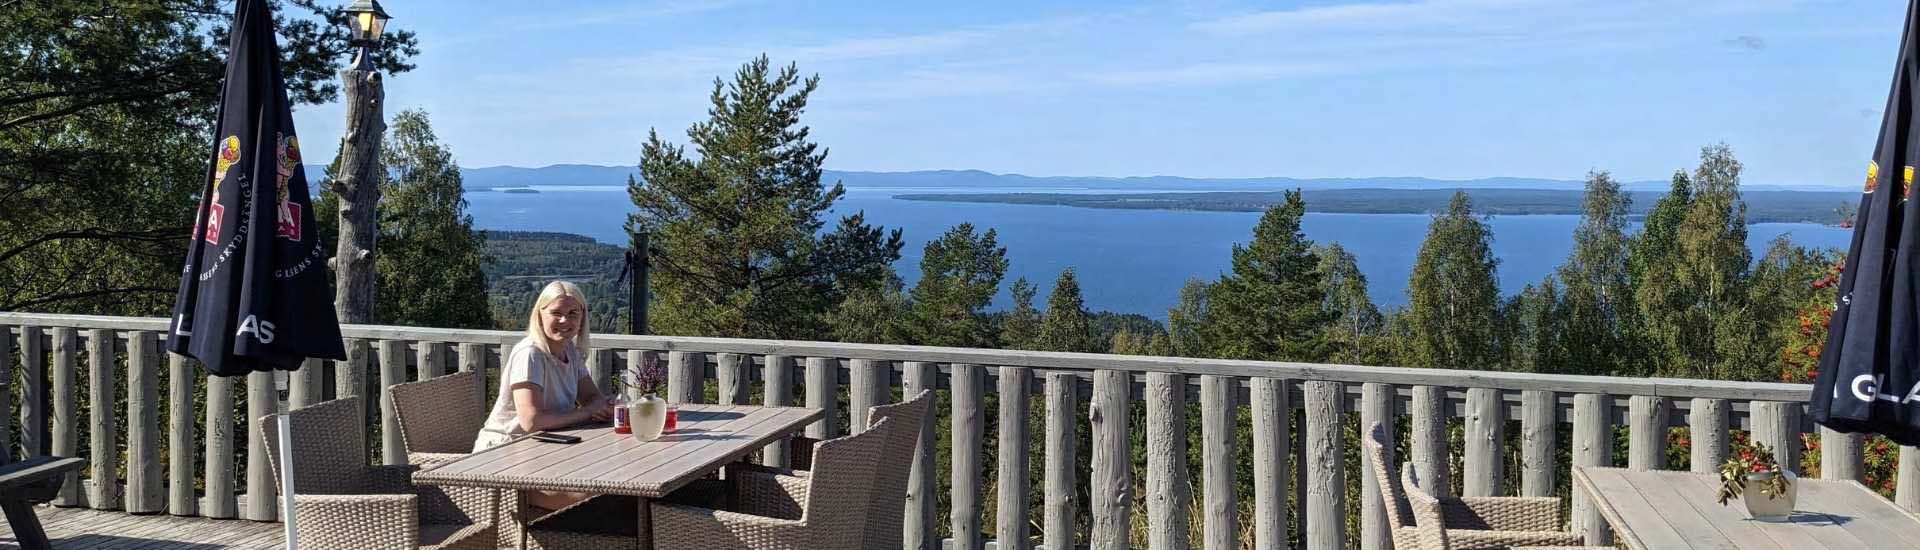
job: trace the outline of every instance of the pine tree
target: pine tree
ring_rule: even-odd
[[[1048,302],[1048,307],[1041,321],[1033,349],[1043,351],[1098,352],[1107,350],[1109,343],[1096,340],[1073,269],[1069,268],[1062,272],[1056,283]]]
[[[193,211],[204,188],[216,137],[212,135],[225,67],[232,2],[208,0],[122,0],[110,1],[0,1],[0,310],[143,316],[164,315],[173,303]],[[342,2],[273,1],[288,97],[296,108],[337,100],[339,67],[351,58]],[[394,75],[411,70],[410,59],[418,53],[414,32],[389,31],[373,58],[383,74]]]
[[[460,170],[449,150],[437,140],[426,112],[411,109],[398,114],[390,127],[381,155],[390,177],[382,183],[382,200],[379,206],[380,252],[374,259],[379,300],[375,301],[375,319],[382,324],[452,328],[491,328],[492,322],[484,272],[484,236],[473,230],[472,216],[467,213]]]
[[[1211,321],[1210,294],[1210,285],[1198,279],[1188,279],[1180,290],[1177,304],[1168,311],[1168,335],[1170,354],[1175,356],[1200,358],[1213,357],[1214,349],[1206,334],[1210,331],[1208,326]]]
[[[915,344],[909,331],[912,304],[898,276],[889,271],[881,282],[858,286],[849,290],[845,299],[827,314],[827,322],[833,337],[838,341],[844,342],[878,344]]]
[[[1484,220],[1474,214],[1469,197],[1463,191],[1454,193],[1446,212],[1434,218],[1410,276],[1408,313],[1413,346],[1420,363],[1429,367],[1464,369],[1492,369],[1501,363],[1496,328],[1496,318],[1499,299],[1495,277],[1497,262],[1490,250],[1491,233]]]
[[[697,154],[690,158],[680,145],[668,143],[652,131],[642,151],[639,179],[629,181],[629,193],[639,211],[628,219],[629,232],[649,231],[655,251],[653,329],[664,334],[815,340],[828,334],[827,314],[854,289],[876,285],[886,276],[902,245],[900,234],[868,225],[860,213],[842,217],[836,227],[826,232],[824,217],[845,192],[839,182],[827,187],[820,181],[826,152],[809,140],[809,129],[799,121],[819,77],[802,78],[793,64],[774,72],[764,55],[744,65],[730,82],[715,79],[708,120],[693,125],[686,133]]]
[[[1678,234],[1681,224],[1694,202],[1693,182],[1684,171],[1677,171],[1672,177],[1669,192],[1657,201],[1646,217],[1642,230],[1629,241],[1627,262],[1629,283],[1633,293],[1632,306],[1635,316],[1627,336],[1632,339],[1628,348],[1632,353],[1622,374],[1649,375],[1673,371],[1671,364],[1680,355],[1677,337],[1680,312],[1691,306],[1692,299],[1680,283]]]
[[[983,310],[990,304],[1008,267],[1005,247],[997,245],[997,231],[989,229],[983,234],[976,234],[973,224],[963,222],[926,244],[921,262],[921,275],[911,294],[913,343],[921,345],[960,347],[993,347],[995,336]]]
[[[1621,373],[1629,368],[1632,325],[1635,317],[1630,281],[1626,227],[1631,200],[1605,171],[1589,174],[1583,201],[1584,211],[1581,223],[1574,231],[1574,248],[1568,259],[1556,272],[1564,291],[1559,294],[1559,306],[1554,308],[1541,307],[1540,311],[1563,314],[1564,332],[1557,335],[1567,357],[1579,360],[1542,364],[1536,371],[1603,375]],[[1552,288],[1541,289],[1551,294]]]
[[[1315,255],[1320,260],[1316,268],[1326,282],[1328,290],[1322,306],[1334,320],[1328,327],[1328,338],[1334,351],[1328,360],[1335,363],[1380,365],[1391,361],[1381,341],[1384,331],[1385,318],[1371,300],[1365,276],[1357,266],[1357,258],[1336,242],[1315,247]]]
[[[1209,302],[1215,322],[1210,325],[1215,352],[1223,358],[1302,361],[1324,361],[1331,353],[1327,332],[1338,313],[1326,308],[1328,293],[1325,274],[1319,270],[1320,259],[1299,225],[1306,209],[1299,190],[1287,191],[1284,203],[1268,208],[1255,227],[1252,241],[1247,246],[1235,245],[1232,252],[1232,270],[1213,285]]]
[[[1040,313],[1034,308],[1035,287],[1024,278],[1019,278],[1011,286],[1010,291],[1014,306],[1000,317],[999,340],[1005,349],[1031,349],[1037,336],[1041,319]]]

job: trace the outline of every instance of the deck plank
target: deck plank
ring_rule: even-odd
[[[55,548],[81,548],[157,550],[272,549],[281,547],[281,524],[240,520],[222,520],[164,515],[135,516],[115,511],[100,511],[78,508],[57,508],[40,506],[34,508]],[[0,550],[19,549],[10,526],[0,521]]]

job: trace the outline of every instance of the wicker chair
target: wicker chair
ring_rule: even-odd
[[[386,389],[394,409],[402,441],[409,463],[423,468],[438,465],[465,457],[472,451],[474,441],[488,414],[488,405],[483,394],[485,379],[480,371],[471,371],[445,375],[421,381],[391,385]],[[515,546],[519,536],[519,526],[523,523],[524,503],[517,491],[497,491],[501,493],[497,498],[485,495],[461,501],[497,503],[498,511],[467,510],[469,514],[499,517],[500,546]],[[456,492],[496,492],[477,488],[448,488]]]
[[[295,515],[302,548],[355,550],[370,549],[495,549],[498,541],[492,517],[476,517],[462,510],[492,510],[492,503],[466,501],[477,496],[483,499],[490,494],[482,492],[450,493],[431,486],[416,486],[410,481],[415,466],[368,466],[365,427],[360,421],[361,399],[351,396],[287,412],[293,433]],[[282,480],[277,414],[258,418],[276,481]]]
[[[903,402],[874,406],[869,409],[869,426],[886,419],[895,419],[896,432],[886,445],[880,477],[875,486],[866,530],[860,548],[867,550],[892,550],[900,547],[903,528],[906,492],[915,451],[924,430],[928,429],[933,398],[931,390],[925,390]],[[789,469],[747,464],[729,466],[728,480],[747,474],[733,473],[740,471],[754,471],[759,473],[802,478],[810,476],[806,469]],[[810,460],[814,440],[794,438],[802,442],[794,447],[806,451],[793,453],[794,457],[804,457],[803,463]]]
[[[849,542],[868,537],[867,525],[875,486],[887,476],[889,445],[905,423],[885,417],[864,432],[819,443],[816,449],[816,467],[807,478],[777,475],[750,469],[734,469],[727,481],[698,483],[676,492],[675,498],[652,504],[653,540],[656,550],[687,550],[768,549],[797,550],[850,547]],[[733,503],[734,511],[680,504],[673,500]],[[726,494],[694,494],[704,489]],[[898,545],[898,529],[892,535]]]
[[[1448,537],[1467,548],[1498,547],[1517,545],[1569,545],[1582,543],[1582,536],[1563,531],[1558,498],[1550,497],[1439,497],[1445,513],[1444,528]],[[1389,530],[1395,550],[1415,550],[1421,547],[1417,539],[1414,512],[1409,508],[1408,495],[1415,488],[1404,486],[1401,478],[1390,475],[1391,458],[1387,449],[1386,426],[1374,422],[1361,442],[1369,459],[1386,511]]]
[[[1456,514],[1442,497],[1434,497],[1421,488],[1414,465],[1409,463],[1404,466],[1401,481],[1406,491],[1408,506],[1415,525],[1412,550],[1441,550],[1495,548],[1509,548],[1513,550],[1611,550],[1613,547],[1589,546],[1577,546],[1578,542],[1551,546],[1518,546],[1522,544],[1537,544],[1521,536],[1502,539],[1498,532],[1459,530],[1446,528],[1451,517]],[[1394,546],[1399,549],[1403,539],[1396,529]]]

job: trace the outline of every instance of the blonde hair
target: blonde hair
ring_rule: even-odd
[[[540,323],[540,311],[549,304],[563,297],[570,297],[579,302],[582,314],[578,322],[579,328],[573,340],[576,349],[584,358],[589,352],[590,335],[587,299],[576,284],[567,281],[555,280],[546,285],[536,299],[530,312],[527,333],[527,337],[536,348],[550,355],[554,353],[548,346],[546,337]]]

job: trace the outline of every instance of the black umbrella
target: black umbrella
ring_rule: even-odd
[[[236,376],[258,371],[298,369],[304,357],[346,359],[328,284],[326,259],[317,230],[285,88],[270,8],[265,0],[239,0],[236,9],[214,148],[171,322],[168,350],[198,358],[214,376]]]
[[[1918,0],[1910,4],[1896,69],[1873,158],[1868,168],[1849,253],[1839,281],[1839,301],[1832,316],[1811,399],[1810,412],[1815,422],[1841,432],[1880,433],[1903,445],[1920,445],[1920,348],[1920,257],[1920,202],[1910,201],[1915,165],[1920,162],[1920,144],[1913,139],[1919,132],[1920,96],[1914,88],[1920,81],[1920,56],[1915,56]]]

